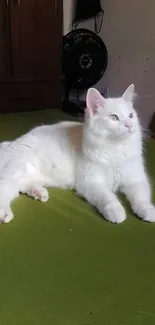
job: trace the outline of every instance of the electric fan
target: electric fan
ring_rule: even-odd
[[[67,105],[68,100],[71,89],[82,90],[86,90],[95,84],[100,80],[104,73],[106,69],[108,60],[108,56],[106,47],[104,43],[100,37],[93,32],[89,30],[85,29],[75,29],[64,36],[63,41],[63,72],[65,79],[65,85],[66,89],[65,94],[65,98],[63,108],[69,110],[66,105]]]

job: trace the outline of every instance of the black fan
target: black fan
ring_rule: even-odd
[[[87,89],[97,83],[103,75],[106,69],[108,60],[108,56],[106,47],[104,43],[101,38],[91,31],[86,29],[77,29],[70,32],[64,37],[63,46],[63,72],[65,79],[65,94],[63,104],[63,110],[72,115],[79,115],[84,114],[85,102],[77,101],[69,101],[69,95],[71,89],[76,89],[77,91]]]
[[[98,35],[91,31],[86,29],[77,29],[70,32],[64,37],[63,52],[63,72],[65,76],[65,80],[70,88],[79,89],[86,89],[92,86],[98,82],[103,75],[106,69],[107,65],[108,58],[107,51],[106,47],[104,43]]]

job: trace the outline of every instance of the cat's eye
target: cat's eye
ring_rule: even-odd
[[[129,116],[129,118],[133,118],[133,113],[130,113]]]
[[[119,120],[118,116],[114,114],[112,114],[109,116],[112,120],[115,120],[113,121]]]

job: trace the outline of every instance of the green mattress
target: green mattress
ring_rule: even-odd
[[[110,224],[100,217],[98,213],[88,204],[76,196],[73,192],[56,189],[49,189],[50,197],[48,203],[41,203],[23,195],[14,202],[12,206],[16,218],[11,223],[4,225],[0,223],[0,325],[81,325],[85,324],[102,325],[139,325],[143,324],[154,325],[155,321],[155,224],[145,223],[135,218],[126,202],[122,197],[123,203],[126,207],[128,218],[123,224],[117,225]],[[0,136],[1,140],[11,139],[22,134],[33,126],[43,123],[50,123],[67,118],[62,112],[49,110],[0,116]],[[155,184],[155,144],[153,140],[148,140],[145,145],[146,163],[153,185]]]

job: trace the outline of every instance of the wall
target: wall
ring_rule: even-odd
[[[72,21],[74,6],[74,0],[63,0],[63,31],[64,35],[71,30]]]
[[[108,85],[110,89],[110,93],[117,96],[122,93],[127,86],[131,83],[135,84],[138,94],[138,98],[136,102],[136,106],[144,127],[147,127],[152,114],[155,110],[155,46],[154,38],[155,22],[154,14],[155,10],[155,0],[150,0],[146,1],[142,0],[129,1],[125,0],[102,0],[102,6],[105,12],[104,16],[102,29],[100,35],[104,41],[107,47],[109,56],[109,61],[107,70],[101,81],[96,86],[96,88],[101,89],[104,85]],[[64,0],[64,31],[65,33],[70,29],[70,25],[72,20],[73,0]],[[87,28],[93,29],[93,21],[90,20],[81,25]]]

